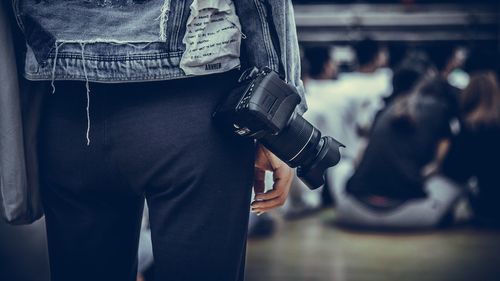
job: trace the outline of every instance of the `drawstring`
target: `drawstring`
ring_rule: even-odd
[[[86,63],[84,53],[86,43],[82,42],[79,42],[81,49],[81,55],[83,68],[86,84],[86,93],[87,103],[86,107],[87,119],[87,127],[86,134],[87,146],[91,145],[90,144],[90,140],[89,136],[90,132],[90,87],[89,82],[88,75],[85,63]],[[57,61],[59,52],[59,48],[67,42],[59,42],[55,41],[55,54],[52,67],[52,73],[51,82],[52,90],[52,94],[54,94],[56,90],[55,85],[55,81]]]
[[[51,82],[52,90],[52,94],[54,94],[56,90],[55,85],[55,76],[57,61],[58,57],[58,53],[59,49],[64,43],[65,42],[61,42],[59,45],[57,41],[55,41],[55,55],[53,60],[52,73]]]
[[[87,116],[87,129],[86,133],[87,145],[88,147],[90,144],[90,137],[89,139],[90,127],[90,89],[88,75],[85,63],[84,49],[86,43],[80,43],[81,49],[82,62],[86,83],[86,90],[87,104],[86,108]]]
[[[86,108],[87,121],[86,140],[87,146],[91,145],[90,144],[90,128],[91,124],[90,119],[90,86],[88,74],[86,66],[85,53],[85,47],[87,43],[95,43],[98,41],[56,41],[54,47],[55,45],[55,53],[52,66],[52,74],[51,78],[52,94],[54,94],[56,90],[55,83],[56,75],[57,61],[59,57],[59,50],[64,44],[69,43],[78,43],[81,47],[81,56],[84,75],[85,78],[86,94],[87,103]],[[117,42],[110,42],[112,41],[106,43],[114,44],[127,45],[140,49],[145,48],[154,42],[148,42],[143,45],[138,46],[134,44],[123,42],[115,41]],[[164,26],[169,7],[169,0],[166,0],[163,8],[161,17],[163,26],[162,30],[164,30]],[[165,36],[165,34],[162,35]]]

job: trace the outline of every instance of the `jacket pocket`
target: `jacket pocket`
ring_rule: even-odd
[[[235,10],[234,3],[230,0],[194,0],[190,8],[191,12],[187,22],[186,32],[183,39],[186,49],[183,54],[179,65],[186,75],[200,75],[227,71],[240,65],[240,50],[242,35],[240,22]]]

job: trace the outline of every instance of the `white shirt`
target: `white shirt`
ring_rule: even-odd
[[[354,159],[358,154],[364,142],[358,134],[358,128],[361,126],[370,126],[376,113],[380,108],[382,104],[382,97],[389,95],[391,91],[391,80],[392,74],[390,70],[385,69],[381,69],[373,73],[348,73],[340,75],[338,80],[310,80],[306,85],[307,99],[309,110],[303,115],[306,119],[321,130],[324,135],[329,135],[338,140],[346,146],[342,151],[342,157]]]

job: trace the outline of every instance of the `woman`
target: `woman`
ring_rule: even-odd
[[[500,225],[500,210],[498,203],[500,196],[500,179],[496,162],[500,159],[500,93],[497,79],[493,71],[482,71],[472,75],[470,83],[461,96],[461,108],[462,130],[460,134],[453,139],[449,153],[444,162],[443,173],[461,184],[466,184],[474,177],[478,189],[476,193],[471,196],[471,203],[476,221],[481,224],[492,225]]]
[[[256,195],[252,210],[261,213],[283,204],[290,186],[293,171],[263,147],[256,149],[252,140],[229,137],[216,129],[210,117],[216,105],[237,83],[239,65],[250,66],[268,66],[279,71],[303,94],[299,78],[298,49],[290,1],[274,1],[268,5],[258,2],[259,7],[242,0],[184,1],[156,0],[126,1],[76,0],[70,1],[56,0],[46,1],[27,0],[13,2],[16,18],[25,38],[26,51],[19,51],[24,65],[23,76],[32,82],[24,82],[44,91],[44,99],[36,143],[27,145],[29,149],[38,148],[39,164],[41,193],[46,220],[52,280],[135,280],[138,236],[144,199],[148,202],[156,268],[155,277],[159,280],[243,280],[246,230],[252,183],[258,194],[262,192],[264,170],[272,170],[275,180],[272,192]]]

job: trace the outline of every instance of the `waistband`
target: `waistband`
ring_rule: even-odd
[[[151,91],[158,95],[158,89],[164,89],[165,94],[174,99],[176,95],[181,97],[186,92],[198,92],[203,96],[207,89],[220,89],[229,92],[236,84],[241,73],[236,70],[227,72],[203,76],[193,77],[182,79],[158,81],[119,83],[99,83],[84,81],[71,80],[52,82],[52,92],[47,94],[62,95],[75,94],[79,89],[86,94],[86,104],[85,108],[86,112],[87,126],[85,134],[87,147],[91,142],[91,98],[92,94],[99,95],[95,97],[98,100],[102,100],[101,95],[113,96],[118,98],[131,93],[140,93],[136,97],[145,98]],[[206,98],[212,98],[217,99],[222,97],[211,96]],[[71,94],[65,91],[71,88]],[[58,92],[59,86],[62,91]],[[50,83],[47,80],[43,83]],[[46,101],[50,103],[50,98]],[[211,118],[210,115],[205,118]]]
[[[38,62],[31,47],[27,47],[25,68],[24,75],[26,79],[34,81],[51,80],[72,80],[115,83],[130,82],[138,82],[175,79],[186,76],[179,66],[183,51],[166,51],[162,43],[140,43],[115,45],[107,43],[74,43],[56,42],[53,51],[43,63]],[[114,47],[121,52],[112,56],[99,55],[99,48],[108,52],[113,52]],[[132,51],[143,50],[135,55]]]

